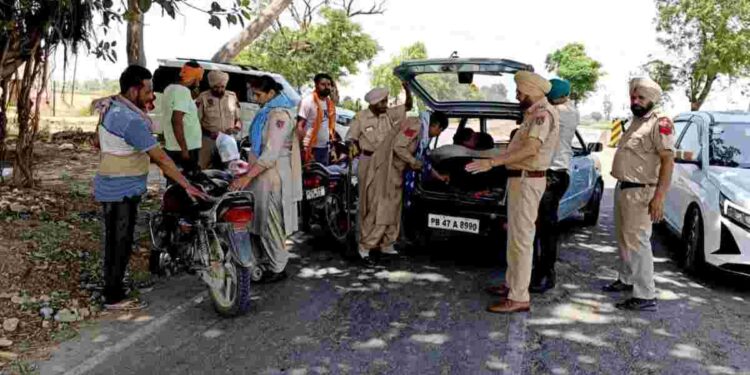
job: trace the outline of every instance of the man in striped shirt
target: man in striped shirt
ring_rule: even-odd
[[[98,101],[97,108],[101,112],[100,122],[97,131],[101,156],[99,168],[94,179],[94,198],[103,205],[104,244],[104,259],[103,266],[105,307],[109,309],[139,309],[146,305],[136,300],[128,300],[123,281],[133,244],[133,236],[138,206],[141,196],[146,190],[150,161],[156,163],[163,171],[166,176],[174,180],[192,196],[198,198],[204,198],[205,194],[192,186],[178,170],[174,163],[160,147],[151,133],[151,121],[146,112],[154,98],[151,72],[145,68],[133,65],[127,68],[120,77],[120,95]]]

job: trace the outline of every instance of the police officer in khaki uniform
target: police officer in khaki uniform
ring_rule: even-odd
[[[196,100],[198,111],[198,118],[201,124],[203,136],[201,149],[199,157],[199,165],[203,170],[210,167],[217,168],[221,167],[216,150],[215,141],[219,132],[233,134],[241,130],[239,99],[234,92],[225,90],[230,76],[222,71],[214,70],[208,73],[208,79],[211,89],[200,94]]]
[[[360,233],[372,233],[372,228],[367,227],[364,219],[367,215],[368,199],[375,199],[375,197],[368,197],[364,182],[367,181],[368,164],[372,156],[394,127],[406,118],[406,112],[412,110],[413,99],[409,88],[404,84],[404,88],[406,96],[405,104],[388,108],[388,90],[384,88],[375,88],[365,95],[365,99],[369,104],[369,108],[359,112],[352,121],[346,139],[353,144],[360,159],[358,167],[359,195],[359,219]],[[360,245],[359,252],[362,259],[367,263],[371,262],[369,256],[370,248]],[[387,254],[397,254],[391,246],[380,250]],[[394,241],[398,237],[398,232],[385,234],[388,238],[393,237]]]
[[[632,291],[632,297],[616,305],[619,309],[642,311],[656,311],[655,286],[653,276],[653,257],[650,239],[652,231],[652,223],[662,220],[664,201],[671,179],[674,162],[673,157],[675,137],[672,121],[655,108],[659,104],[662,91],[658,84],[648,78],[635,78],[630,83],[630,98],[633,117],[632,123],[622,136],[615,154],[611,173],[618,181],[615,193],[615,225],[620,258],[620,266],[618,280],[604,287],[603,291],[612,292]]]
[[[504,298],[499,303],[489,307],[488,311],[495,313],[509,313],[530,311],[530,301],[529,288],[532,266],[533,242],[535,234],[535,223],[541,198],[546,188],[546,173],[559,142],[559,115],[556,109],[550,104],[545,96],[551,89],[551,83],[537,74],[525,71],[516,72],[517,98],[524,113],[523,121],[519,129],[514,135],[507,149],[497,157],[490,159],[478,159],[467,165],[466,170],[473,173],[485,172],[495,167],[505,165],[508,171],[507,203],[508,221],[507,259],[508,265],[505,277],[506,283],[499,286],[487,288],[491,292]]]

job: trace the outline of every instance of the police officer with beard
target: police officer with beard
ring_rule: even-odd
[[[607,292],[632,292],[632,297],[615,305],[619,309],[641,311],[656,311],[657,307],[653,274],[653,256],[650,239],[652,230],[652,223],[661,221],[663,217],[664,201],[671,179],[674,164],[673,155],[675,140],[673,121],[661,113],[657,106],[660,102],[662,91],[658,84],[647,78],[635,78],[630,83],[630,98],[633,117],[632,123],[622,136],[613,161],[612,174],[618,181],[615,193],[615,225],[620,261],[618,279],[602,289]]]

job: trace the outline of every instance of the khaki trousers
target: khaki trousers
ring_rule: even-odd
[[[634,285],[632,297],[644,299],[655,299],[655,285],[653,275],[653,257],[650,239],[652,232],[652,222],[648,210],[648,206],[655,192],[655,187],[649,187],[621,189],[618,183],[615,193],[615,228],[620,259],[619,273],[618,278],[623,284]]]
[[[202,143],[199,155],[199,166],[203,169],[207,169],[211,166],[212,158],[216,149],[216,141],[209,137],[203,136],[202,139]]]
[[[508,223],[507,260],[506,283],[510,290],[508,298],[513,301],[522,302],[530,302],[529,287],[532,267],[533,245],[536,228],[535,224],[541,199],[546,187],[546,178],[513,177],[508,179]]]
[[[400,219],[396,225],[376,225],[376,219],[377,215],[376,210],[369,210],[367,216],[364,215],[363,207],[367,207],[368,202],[362,199],[365,195],[365,185],[367,168],[370,161],[370,157],[362,155],[359,162],[358,169],[359,203],[359,211],[358,215],[359,225],[359,243],[362,248],[369,250],[380,247],[385,247],[395,244],[400,233]],[[376,198],[367,196],[367,200]]]

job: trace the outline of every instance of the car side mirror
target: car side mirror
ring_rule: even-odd
[[[603,144],[599,142],[595,142],[597,143],[590,143],[587,145],[587,149],[589,153],[593,153],[600,152],[603,150]]]

